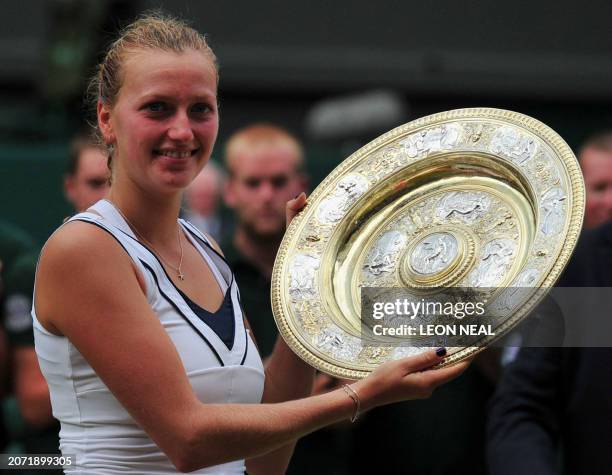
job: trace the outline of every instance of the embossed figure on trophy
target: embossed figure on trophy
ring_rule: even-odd
[[[311,256],[304,254],[297,254],[294,259],[291,275],[291,280],[289,288],[289,293],[293,298],[298,300],[311,298],[317,295],[315,282],[316,272],[319,267],[319,260]]]
[[[516,227],[516,223],[514,222],[512,213],[506,210],[502,215],[496,218],[492,219],[489,225],[483,228],[483,233],[487,234],[497,228],[500,230],[505,228],[507,232],[508,231]]]
[[[322,332],[317,341],[317,346],[323,350],[332,351],[336,349],[341,348],[344,343],[342,336],[340,334],[332,332],[327,329]]]
[[[516,243],[509,239],[496,239],[486,244],[483,250],[482,255],[481,262],[471,275],[469,281],[470,285],[474,287],[494,287],[500,283],[506,271],[512,262],[516,249]]]
[[[363,177],[359,175],[348,175],[339,182],[332,194],[321,203],[318,214],[319,219],[325,223],[333,223],[341,220],[351,205],[367,190],[368,186],[367,180]]]
[[[415,248],[411,257],[411,265],[416,272],[426,275],[441,271],[449,265],[457,254],[457,242],[455,238],[449,234],[445,233],[436,233],[427,237],[420,243]]]
[[[501,127],[495,134],[490,145],[490,150],[495,153],[500,153],[506,156],[516,163],[520,165],[535,156],[537,149],[537,144],[533,138],[521,133],[516,129],[512,127]]]
[[[397,254],[403,247],[407,240],[403,234],[397,231],[392,231],[383,234],[373,247],[370,258],[364,266],[364,268],[376,277],[382,273],[388,273],[395,270],[395,266]]]
[[[525,298],[531,295],[530,288],[535,286],[540,275],[540,272],[536,269],[525,269],[517,278],[512,286],[505,289],[505,291],[499,296],[495,305],[495,309],[499,311],[509,311],[521,304]]]
[[[458,142],[462,132],[462,127],[458,124],[453,123],[444,125],[415,133],[399,143],[404,147],[405,152],[410,158],[414,158],[423,153],[435,152],[439,151],[452,149]]]
[[[457,218],[466,223],[471,223],[482,216],[486,212],[490,205],[490,199],[485,195],[481,193],[461,192],[453,192],[444,196],[440,201],[440,205],[438,209],[438,216],[443,219],[448,219]]]
[[[563,204],[566,199],[566,195],[561,188],[551,188],[542,195],[542,202],[541,206],[542,216],[542,232],[546,235],[554,234],[560,231],[564,223],[564,208]]]

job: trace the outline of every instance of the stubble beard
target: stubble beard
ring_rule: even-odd
[[[241,226],[243,231],[249,240],[258,246],[268,246],[278,248],[284,235],[284,226],[280,226],[278,230],[267,232],[262,232],[256,229],[256,227],[251,223],[243,222]]]

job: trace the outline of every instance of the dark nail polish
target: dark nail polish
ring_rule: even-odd
[[[447,352],[446,348],[442,347],[438,348],[437,347],[436,352],[437,356],[441,357],[445,356]]]

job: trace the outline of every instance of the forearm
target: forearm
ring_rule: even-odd
[[[351,416],[354,410],[353,401],[340,389],[323,395],[275,404],[243,405],[203,405],[191,418],[190,440],[184,442],[177,465],[181,469],[194,470],[201,467],[215,465],[242,458],[249,459],[249,472],[258,473],[283,473],[288,459],[283,458],[284,453],[278,450],[287,446],[301,437],[320,428]],[[275,457],[267,459],[262,455],[276,453]]]
[[[265,371],[266,374],[264,392],[262,400],[263,403],[271,403],[282,402],[302,398],[311,394],[315,373],[314,369],[295,354],[287,345],[283,339],[279,335],[273,353],[267,361]]]

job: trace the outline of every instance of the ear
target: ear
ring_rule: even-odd
[[[105,104],[101,101],[98,101],[97,106],[97,112],[98,124],[104,140],[105,144],[110,144],[114,143],[115,139],[112,124],[111,115],[111,111],[110,107]]]
[[[74,192],[74,180],[73,176],[69,175],[65,175],[64,178],[64,194],[67,200],[71,203],[73,202]]]

